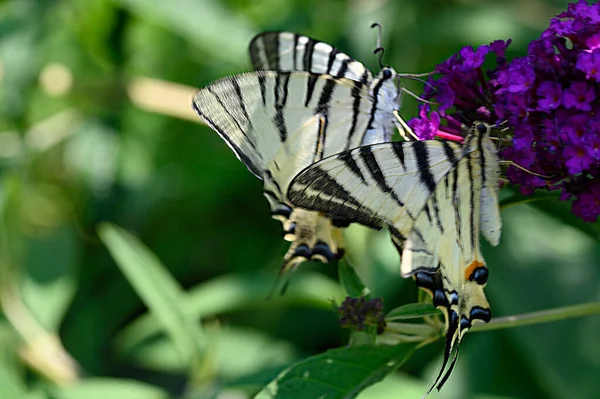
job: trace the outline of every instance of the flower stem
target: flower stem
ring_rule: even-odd
[[[493,319],[490,323],[484,324],[477,324],[470,329],[474,332],[486,331],[502,329],[561,320],[570,318],[579,317],[600,313],[600,302],[599,302],[564,307],[512,316],[502,317]]]

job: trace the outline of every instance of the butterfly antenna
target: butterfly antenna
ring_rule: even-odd
[[[405,92],[412,97],[419,101],[424,102],[422,103],[433,104],[431,105],[437,104],[437,103],[433,101],[427,100],[421,97],[412,91],[404,87],[402,87],[401,90]]]
[[[373,28],[377,27],[378,29],[378,33],[377,37],[376,48],[373,53],[378,55],[378,60],[380,68],[383,69],[384,67],[383,62],[383,58],[385,50],[381,45],[382,33],[382,26],[378,22],[374,22],[371,26],[371,28]]]
[[[437,87],[430,82],[420,78],[422,76],[429,76],[435,73],[436,72],[428,72],[430,73],[420,74],[406,74],[408,73],[397,74],[400,78],[405,79],[407,79],[417,81],[431,88],[434,92],[438,92],[438,91]]]

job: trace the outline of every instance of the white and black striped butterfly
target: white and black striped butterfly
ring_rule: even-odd
[[[294,208],[286,197],[288,185],[292,178],[305,167],[323,158],[361,145],[389,141],[399,121],[398,111],[400,104],[399,77],[392,68],[384,67],[376,77],[361,63],[327,44],[308,37],[287,32],[268,32],[256,36],[249,45],[253,65],[258,71],[227,77],[210,84],[196,93],[193,100],[193,108],[204,122],[215,130],[253,174],[264,181],[263,191],[271,206],[272,215],[283,223],[284,238],[292,243],[284,259],[281,272],[292,269],[303,261],[313,259],[329,262],[343,253],[343,246],[339,227],[346,227],[349,221],[326,218],[317,212]]]
[[[434,305],[443,311],[446,321],[446,346],[443,366],[433,386],[441,387],[452,371],[461,339],[474,322],[488,322],[491,317],[490,308],[483,289],[487,281],[488,270],[480,251],[480,233],[493,245],[498,245],[501,232],[501,221],[498,200],[499,161],[494,144],[490,138],[492,127],[476,121],[465,138],[463,144],[437,140],[387,143],[364,146],[334,155],[308,167],[291,182],[287,196],[295,206],[320,211],[332,216],[347,218],[374,228],[387,227],[397,248],[402,254],[401,272],[404,277],[413,276],[418,286],[432,295]],[[449,358],[456,347],[455,357],[445,373]]]

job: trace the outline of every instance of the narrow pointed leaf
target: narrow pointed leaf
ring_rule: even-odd
[[[401,320],[418,318],[435,315],[440,315],[441,313],[438,309],[434,308],[430,303],[413,303],[398,307],[389,312],[386,316],[386,320],[390,321],[395,320]]]
[[[185,293],[156,257],[133,236],[119,227],[109,224],[102,224],[99,229],[99,235],[125,276],[159,322],[177,349],[184,362],[188,363],[199,359],[204,343],[199,325],[182,311],[181,305],[185,300]]]

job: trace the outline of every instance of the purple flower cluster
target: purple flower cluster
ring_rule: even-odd
[[[363,296],[358,298],[347,297],[338,309],[340,326],[347,328],[351,328],[360,331],[364,330],[373,331],[380,335],[384,332],[386,325],[385,316],[383,312],[383,300],[379,298],[368,300]]]
[[[536,40],[530,43],[527,56],[507,61],[504,54],[509,42],[498,41],[476,48],[466,47],[436,68],[438,75],[430,80],[431,88],[426,88],[424,97],[438,102],[437,111],[432,111],[429,104],[422,104],[418,118],[408,122],[422,140],[437,136],[449,138],[448,134],[460,136],[461,126],[477,120],[495,124],[504,123],[513,133],[512,145],[501,152],[501,157],[545,178],[538,176],[513,166],[507,168],[506,175],[509,181],[520,186],[523,193],[530,194],[535,188],[562,189],[561,199],[575,198],[572,209],[574,214],[588,222],[595,222],[600,214],[600,4],[589,4],[584,0],[568,5],[567,10],[551,20],[549,28]],[[490,52],[496,55],[496,67],[484,71],[482,65]]]
[[[495,92],[490,80],[497,72],[506,66],[505,50],[510,43],[499,40],[488,45],[484,45],[474,49],[470,46],[463,48],[444,62],[436,67],[436,76],[430,79],[422,97],[428,100],[434,100],[437,105],[437,110],[433,110],[430,104],[426,103],[420,104],[419,118],[412,119],[408,123],[418,137],[424,141],[438,137],[462,142],[465,122],[482,121],[492,124],[498,120],[494,110]],[[489,53],[495,54],[497,67],[484,73],[482,66]]]

